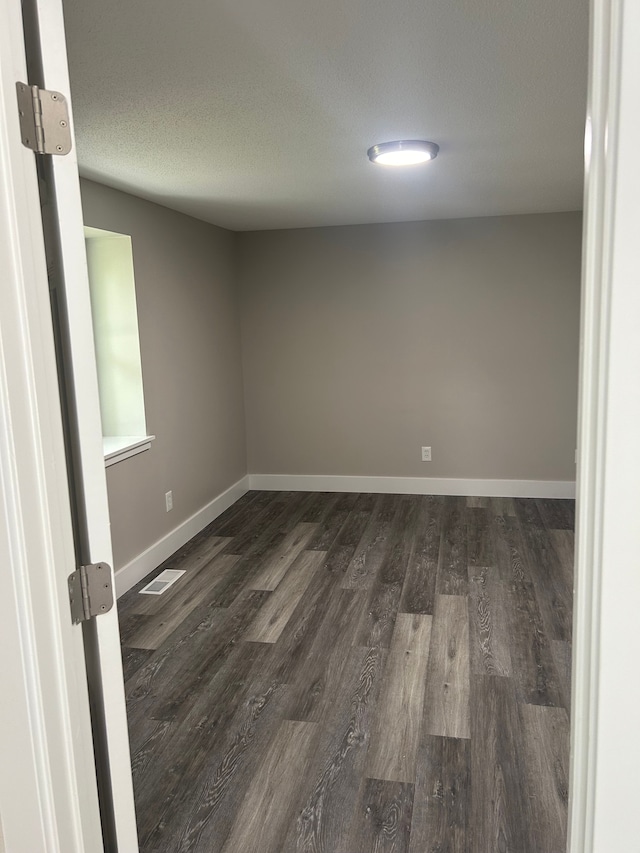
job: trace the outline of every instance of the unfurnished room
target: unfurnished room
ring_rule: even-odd
[[[146,423],[120,428],[127,448],[106,462],[139,841],[141,851],[326,851],[332,853],[445,850],[562,853],[566,836],[582,185],[582,140],[586,93],[586,5],[581,4],[232,4],[119,7],[65,3],[86,226],[90,280],[100,279],[101,259],[94,246],[130,238]],[[116,295],[102,370],[116,386],[101,408],[131,404],[109,361],[123,358],[121,300]],[[397,166],[371,161],[369,148],[398,138],[437,144],[420,163]],[[183,571],[161,594],[139,594],[164,569]],[[91,290],[95,326],[109,313]]]
[[[57,282],[54,258],[69,251],[64,236],[47,249],[67,452],[70,487],[89,507],[73,528],[80,562],[112,561],[114,607],[105,599],[102,629],[83,628],[104,848],[122,853],[531,853],[565,853],[570,811],[574,573],[583,256],[584,143],[589,61],[589,8],[586,0],[400,0],[396,2],[257,0],[117,3],[113,0],[66,0],[62,3],[80,188],[74,215],[83,217],[77,302]],[[73,424],[74,413],[102,428],[100,451]],[[40,176],[63,199],[63,165]],[[91,604],[91,579],[83,568],[76,590]],[[95,557],[97,518],[108,557]]]

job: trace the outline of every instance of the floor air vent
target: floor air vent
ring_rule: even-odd
[[[144,587],[138,593],[143,594],[160,595],[163,593],[185,573],[185,570],[165,569]]]

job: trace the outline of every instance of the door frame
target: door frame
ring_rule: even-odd
[[[640,414],[640,335],[637,328],[640,311],[637,252],[640,217],[640,118],[636,106],[640,84],[640,54],[633,49],[640,40],[640,5],[634,0],[592,0],[587,155],[585,193],[576,550],[576,578],[569,853],[599,853],[628,847],[636,834],[634,783],[640,761],[640,738],[636,718],[640,700],[640,682],[632,669],[640,654],[636,609],[640,596],[640,527],[637,515],[640,456],[633,453]],[[80,852],[101,850],[86,686],[78,676],[78,656],[82,654],[79,629],[70,627],[64,575],[73,570],[73,548],[44,259],[33,155],[20,145],[13,88],[17,79],[25,79],[19,0],[0,0],[0,266],[4,273],[0,325],[0,558],[6,570],[0,573],[0,615],[4,697],[0,705],[0,812],[7,850]]]
[[[585,146],[585,200],[584,207],[576,542],[572,695],[569,853],[640,849],[632,840],[637,837],[635,781],[640,763],[640,733],[637,722],[640,703],[638,605],[640,601],[640,530],[639,513],[640,455],[635,451],[640,420],[640,164],[640,52],[640,4],[635,0],[591,0],[589,89]]]

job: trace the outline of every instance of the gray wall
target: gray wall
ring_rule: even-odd
[[[236,281],[235,234],[90,181],[81,182],[86,225],[132,235],[142,363],[148,432],[157,436],[150,450],[107,468],[107,478],[116,569],[131,560],[246,474],[246,461],[239,316]],[[166,513],[164,493],[173,489],[174,509]]]
[[[148,431],[158,436],[151,450],[107,469],[115,564],[120,568],[242,477],[248,470],[254,473],[411,476],[574,480],[580,275],[581,215],[572,213],[235,234],[109,188],[83,180],[82,189],[86,224],[132,236]],[[433,447],[433,463],[420,462],[421,445]],[[166,514],[163,494],[174,492],[174,510]]]
[[[573,480],[576,426],[581,235],[581,214],[567,213],[382,225],[247,233],[239,235],[243,349],[249,470],[254,473],[368,475]],[[432,445],[433,462],[421,463],[420,446]]]

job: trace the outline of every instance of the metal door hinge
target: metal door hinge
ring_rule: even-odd
[[[61,93],[18,82],[16,84],[22,141],[25,146],[40,154],[66,155],[71,151],[71,137],[67,101]]]
[[[81,567],[70,575],[68,581],[72,620],[73,624],[77,624],[109,611],[112,607],[114,602],[110,566],[104,562]]]

